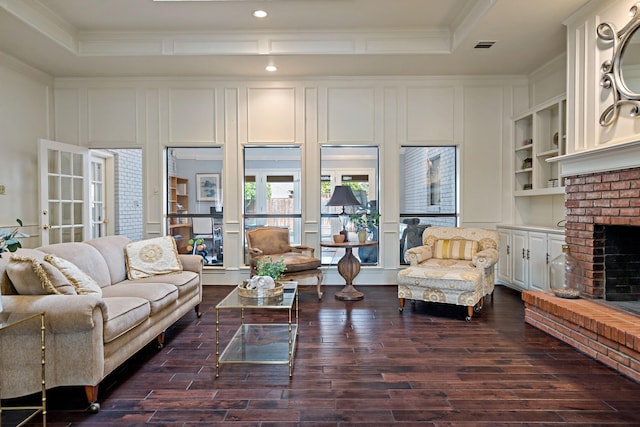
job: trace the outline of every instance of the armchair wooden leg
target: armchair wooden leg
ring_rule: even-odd
[[[402,312],[403,312],[404,307],[405,303],[405,299],[403,298],[399,298],[399,311]]]
[[[321,290],[321,288],[323,280],[323,273],[321,272],[319,272],[317,276],[317,289],[318,299],[321,300],[322,300],[323,293]]]
[[[467,306],[467,315],[465,318],[466,321],[469,322],[471,321],[473,314],[474,310],[474,306]]]
[[[200,312],[200,304],[197,304],[194,308],[195,312],[197,317],[200,318],[202,317],[202,312]]]

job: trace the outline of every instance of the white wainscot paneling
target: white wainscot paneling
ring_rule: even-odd
[[[495,87],[471,87],[465,89],[464,118],[464,142],[462,147],[463,165],[462,185],[463,217],[466,222],[496,222],[500,220],[501,214],[501,171],[502,121],[503,109],[501,88]]]
[[[197,89],[171,89],[169,99],[169,138],[171,143],[190,142],[215,142],[215,89],[195,88]]]
[[[79,89],[55,89],[55,140],[71,144],[79,144]]]
[[[327,133],[329,142],[374,142],[375,134],[375,122],[374,111],[375,93],[373,88],[331,88],[328,90],[327,115]]]
[[[423,141],[452,141],[454,137],[454,100],[455,92],[453,87],[431,87],[427,88],[409,88],[407,95],[407,137],[408,141],[418,142]]]
[[[117,89],[90,89],[88,92],[89,143],[119,142],[136,143],[136,91],[132,88],[125,88]]]
[[[295,88],[250,88],[247,93],[248,101],[248,112],[247,134],[248,142],[278,142],[291,143],[295,142]]]

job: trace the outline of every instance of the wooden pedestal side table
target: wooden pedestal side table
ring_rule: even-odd
[[[45,373],[45,314],[42,312],[5,312],[0,312],[0,338],[8,337],[12,333],[16,333],[15,337],[19,337],[22,328],[39,327],[40,339],[39,354],[34,354],[34,357],[39,357],[41,370],[40,372],[41,380],[41,405],[37,406],[20,406],[2,407],[0,399],[0,425],[3,425],[3,411],[18,411],[26,413],[25,418],[16,425],[19,427],[25,425],[37,415],[42,413],[42,425],[46,427],[46,396]],[[5,367],[0,360],[0,376],[2,375],[2,371]],[[0,381],[0,398],[3,397],[1,386],[3,381]]]
[[[360,271],[361,265],[359,259],[352,254],[352,249],[356,248],[379,245],[377,241],[353,242],[352,241],[339,243],[331,242],[321,242],[321,247],[336,248],[345,248],[345,255],[339,261],[337,265],[338,272],[345,280],[346,284],[343,289],[335,294],[336,299],[348,301],[361,300],[364,298],[364,294],[356,289],[353,285],[353,281]]]

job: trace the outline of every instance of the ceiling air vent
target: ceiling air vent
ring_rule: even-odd
[[[488,49],[492,47],[496,42],[494,41],[479,41],[474,47],[474,49]]]

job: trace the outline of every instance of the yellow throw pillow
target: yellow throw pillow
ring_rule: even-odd
[[[476,241],[461,239],[437,239],[435,246],[434,257],[440,259],[471,260],[478,250],[478,242]]]
[[[140,279],[156,275],[182,271],[183,267],[179,259],[176,244],[174,238],[170,236],[164,236],[130,243],[125,247],[125,251],[127,266],[127,275],[130,280]]]
[[[22,249],[17,253],[13,253],[8,261],[6,269],[7,274],[17,293],[21,295],[42,295],[51,294],[76,295],[75,289],[68,279],[55,268],[48,263],[44,261],[45,253],[31,249]]]
[[[72,284],[79,295],[92,294],[102,295],[102,290],[96,281],[91,277],[80,269],[74,264],[66,260],[51,254],[47,254],[44,258],[47,262],[59,270]]]

